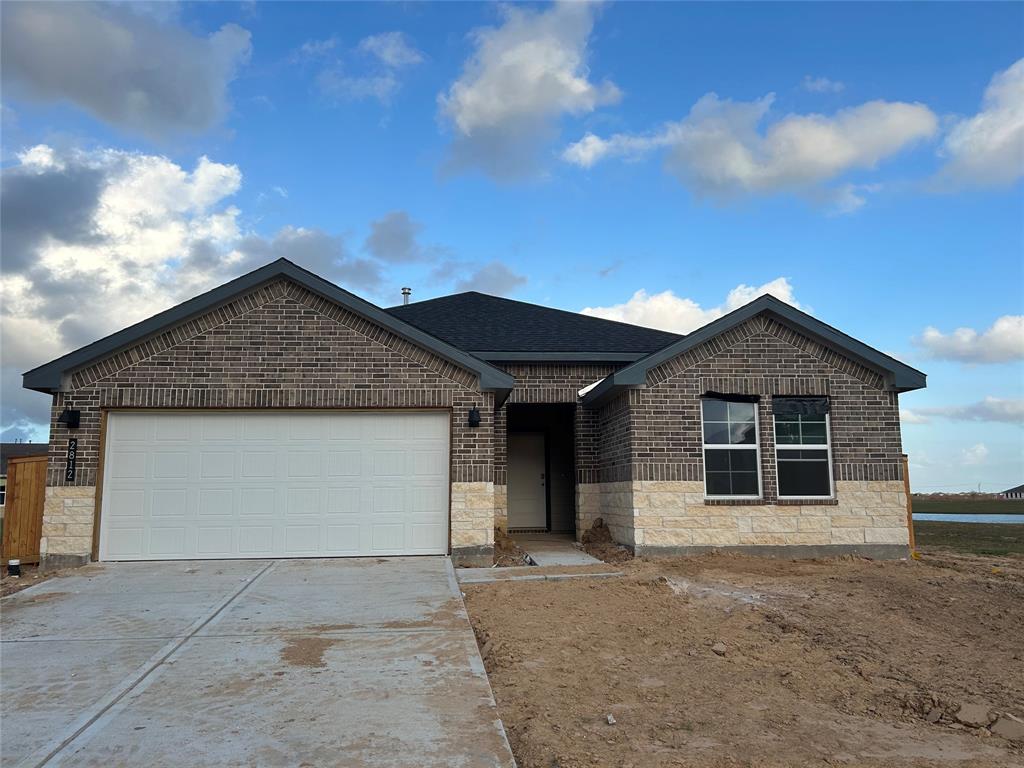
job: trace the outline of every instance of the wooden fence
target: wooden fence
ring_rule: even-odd
[[[13,457],[8,460],[2,539],[0,546],[0,556],[4,565],[11,559],[18,559],[23,563],[38,563],[40,559],[40,548],[47,465],[47,456],[27,456],[23,457]]]

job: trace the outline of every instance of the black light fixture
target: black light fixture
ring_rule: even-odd
[[[56,421],[66,425],[68,429],[78,429],[80,422],[80,411],[78,410],[64,409]]]
[[[468,427],[479,427],[481,422],[480,413],[479,409],[474,407],[469,410],[468,419]]]

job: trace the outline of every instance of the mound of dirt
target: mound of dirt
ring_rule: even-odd
[[[499,528],[494,528],[494,565],[501,567],[511,567],[528,565],[526,554],[507,533]]]
[[[610,530],[601,518],[597,518],[591,527],[582,534],[581,541],[584,551],[592,556],[609,563],[618,563],[630,560],[634,557],[630,551],[613,540]]]

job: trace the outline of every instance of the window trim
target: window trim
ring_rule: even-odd
[[[834,477],[832,453],[830,412],[824,414],[825,420],[826,444],[790,444],[780,445],[777,440],[777,417],[773,413],[773,441],[775,445],[775,461],[777,498],[784,501],[799,500],[816,500],[820,501],[833,500],[837,499]],[[781,487],[778,480],[779,476],[779,450],[825,450],[830,494],[813,496],[803,495],[782,495]]]
[[[707,400],[711,400],[728,403],[729,401],[718,398],[701,397],[699,401],[700,422],[701,430],[701,452],[704,495],[704,500],[719,501],[739,501],[760,500],[764,499],[763,490],[763,474],[761,460],[761,445],[759,405],[758,401],[753,402],[755,431],[755,441],[752,445],[746,444],[716,444],[710,445],[705,442],[703,403]],[[758,491],[757,495],[712,495],[708,493],[707,464],[705,450],[755,450]]]

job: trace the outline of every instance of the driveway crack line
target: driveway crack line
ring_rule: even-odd
[[[207,614],[196,621],[180,636],[175,637],[139,668],[116,685],[57,737],[20,762],[16,768],[40,768],[58,756],[89,731],[96,732],[97,722],[114,707],[149,678],[200,631],[221,614],[234,601],[275,567],[277,561],[272,561],[247,580]]]

